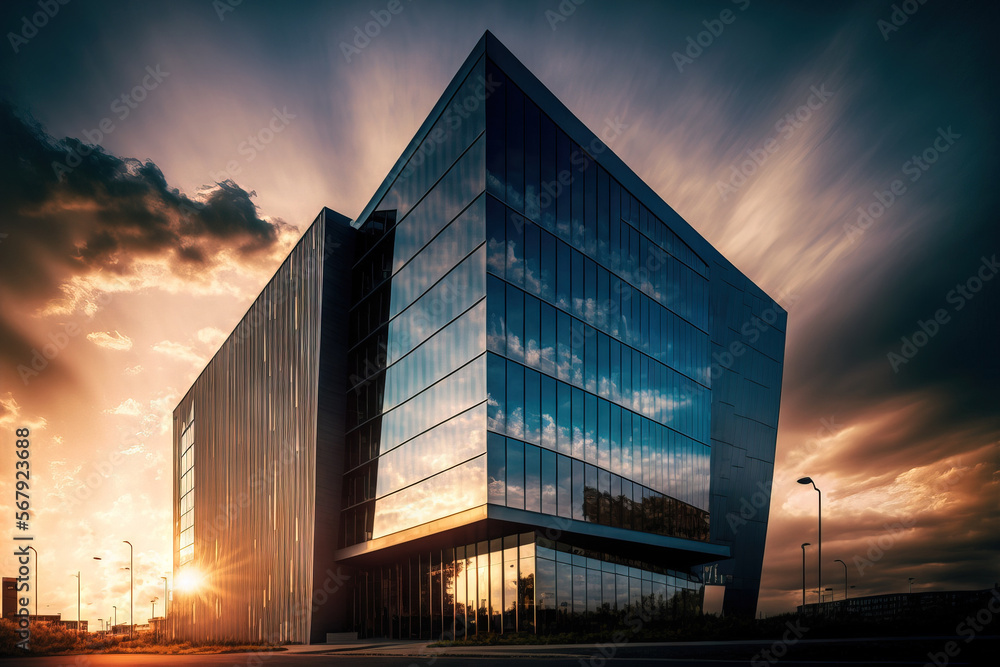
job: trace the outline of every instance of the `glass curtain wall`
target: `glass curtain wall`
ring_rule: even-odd
[[[484,60],[479,60],[360,230],[353,276],[354,304],[350,314],[348,426],[340,545],[346,546],[381,537],[486,503],[485,474],[486,352],[485,217]]]
[[[490,503],[606,525],[708,541],[711,399],[708,265],[592,158],[606,148],[599,141],[585,148],[577,145],[488,59],[486,74],[500,84],[486,102],[486,268],[488,482]]]
[[[669,619],[701,611],[703,584],[692,575],[617,556],[582,549],[528,532],[444,549],[418,550],[391,563],[358,571],[354,605],[355,627],[360,635],[419,639],[460,638],[489,633],[591,631],[620,627],[630,616]]]

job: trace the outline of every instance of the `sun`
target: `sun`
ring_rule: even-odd
[[[195,566],[187,566],[178,571],[175,577],[175,590],[185,593],[192,593],[197,591],[203,586],[203,575]]]

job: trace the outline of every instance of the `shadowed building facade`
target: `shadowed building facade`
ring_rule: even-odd
[[[173,606],[177,633],[288,639],[320,641],[324,632],[350,630],[371,636],[424,637],[510,631],[549,632],[619,622],[637,612],[693,613],[700,609],[705,584],[723,584],[726,613],[754,614],[767,522],[767,503],[748,516],[740,502],[771,486],[786,314],[682,220],[487,32],[474,50],[366,208],[353,224],[325,209],[175,412],[175,569],[202,572],[203,584]]]

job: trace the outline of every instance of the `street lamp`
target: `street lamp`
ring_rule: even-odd
[[[78,580],[78,608],[77,631],[77,635],[80,635],[81,625],[81,581],[80,570],[78,573],[70,576],[75,576]]]
[[[33,596],[35,600],[35,610],[36,622],[38,619],[38,606],[39,584],[39,562],[37,550],[32,546],[28,546],[27,549],[33,551],[35,555],[35,560],[34,564],[35,568],[35,590]]]
[[[803,613],[805,613],[806,597],[806,565],[805,548],[811,544],[809,543],[804,543],[801,545],[802,553],[802,605]]]
[[[161,576],[161,578],[164,582],[164,620],[163,624],[164,634],[164,640],[166,639],[167,625],[168,603],[169,598],[168,593],[168,580],[167,576]]]
[[[822,554],[821,550],[822,540],[822,531],[821,512],[822,496],[821,492],[810,477],[806,476],[796,480],[801,485],[811,484],[818,494],[818,591],[820,594],[820,599],[822,599]]]
[[[116,634],[115,626],[117,626],[117,609],[116,605],[113,605],[114,618],[114,622],[112,626],[113,633]]]
[[[168,580],[167,576],[163,576],[159,577],[164,581],[164,619],[167,615],[168,597],[168,587],[167,589]]]
[[[909,576],[908,581],[908,593],[912,593],[912,584],[915,580],[915,578]]]
[[[834,563],[835,562],[839,562],[844,566],[845,570],[845,601],[848,597],[848,569],[847,565],[843,560],[839,559],[835,559]]]
[[[130,617],[129,615],[130,622],[130,631],[129,635],[131,639],[133,635],[134,620],[133,611],[134,578],[133,545],[128,541],[126,540],[122,542],[129,545],[130,549]]]

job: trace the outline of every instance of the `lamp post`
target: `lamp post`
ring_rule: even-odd
[[[35,560],[34,564],[35,568],[35,590],[33,596],[35,600],[35,610],[36,622],[38,619],[38,606],[39,584],[39,562],[37,550],[32,546],[28,546],[27,549],[33,551],[35,556]]]
[[[158,634],[153,631],[154,626],[155,610],[155,603],[157,599],[155,596],[151,601],[151,615],[149,619],[149,629],[155,640]]]
[[[811,544],[809,543],[804,543],[801,545],[802,553],[802,607],[803,613],[805,613],[806,597],[806,563],[805,548]]]
[[[169,598],[168,593],[168,580],[167,576],[161,576],[161,578],[164,582],[164,620],[163,624],[164,636],[164,640],[166,639],[167,627],[168,603]]]
[[[908,581],[908,594],[912,593],[912,584],[915,580],[915,578],[909,576]]]
[[[130,546],[130,551],[130,614],[129,618],[130,622],[130,630],[129,635],[132,639],[134,624],[133,608],[134,580],[133,553],[134,551],[133,546],[128,540],[122,541]]]
[[[847,565],[843,560],[839,559],[835,559],[834,563],[835,562],[839,562],[844,566],[845,570],[845,600],[849,599],[848,598],[848,569]]]
[[[78,573],[70,576],[75,576],[78,580],[78,608],[77,631],[77,635],[81,634],[80,633],[81,627],[81,581],[80,570]]]
[[[114,622],[112,628],[113,631],[116,635],[116,631],[114,629],[116,625],[117,627],[117,606],[113,604]]]
[[[822,600],[822,554],[821,550],[822,542],[822,531],[821,512],[822,496],[821,492],[810,477],[806,476],[796,480],[800,484],[811,484],[818,494],[818,591],[820,595],[820,600]]]

